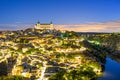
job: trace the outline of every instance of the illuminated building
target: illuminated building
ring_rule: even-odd
[[[35,29],[42,29],[40,30],[47,29],[52,30],[53,29],[53,25],[52,22],[51,22],[47,24],[42,24],[38,21],[36,25],[35,23]]]

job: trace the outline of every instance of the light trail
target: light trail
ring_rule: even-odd
[[[44,79],[44,75],[46,68],[46,62],[43,62],[43,66],[44,66],[42,71],[41,74],[40,78],[37,80],[43,80]]]

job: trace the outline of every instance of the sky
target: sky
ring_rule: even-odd
[[[63,28],[69,28],[69,27],[70,23],[73,27],[72,26],[72,30],[73,30],[75,26],[72,25],[75,24],[73,25],[79,24],[80,25],[78,28],[82,29],[81,26],[82,28],[84,24],[84,28],[90,29],[91,27],[91,24],[94,25],[93,29],[94,28],[96,29],[86,31],[100,31],[102,26],[102,29],[103,29],[103,25],[99,26],[98,26],[101,22],[103,24],[112,22],[119,22],[120,18],[120,0],[0,0],[0,29],[8,29],[12,28],[13,24],[15,28],[15,25],[19,26],[20,24],[25,25],[35,24],[38,20],[42,23],[49,23],[51,20],[55,25],[59,25],[58,24],[63,26],[63,24],[65,25],[69,24],[68,26],[64,26]],[[109,30],[109,25],[108,27],[104,26],[106,28],[108,28],[108,30],[106,29],[101,31],[109,32],[112,31],[112,32],[116,32],[116,30]],[[114,26],[113,24],[110,28],[110,29],[115,27]],[[119,27],[120,26],[117,26],[117,30]],[[88,26],[85,27],[85,24],[86,25]],[[9,25],[12,24],[12,26]],[[96,25],[97,25],[96,28],[95,26]],[[19,25],[17,25],[18,23]],[[7,28],[6,26],[7,24]],[[74,31],[76,31],[75,29]]]

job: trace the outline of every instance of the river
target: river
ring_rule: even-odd
[[[106,60],[105,68],[104,75],[100,78],[97,80],[120,80],[120,63],[116,62],[117,61],[110,59],[112,58],[107,57]]]

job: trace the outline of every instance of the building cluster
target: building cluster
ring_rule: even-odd
[[[48,24],[40,24],[40,22],[38,22],[35,26],[35,28],[25,29],[27,30],[9,31],[1,31],[0,34],[0,45],[1,43],[0,50],[0,62],[6,62],[8,66],[8,75],[14,75],[21,76],[33,79],[43,80],[47,80],[50,76],[54,75],[57,71],[71,70],[84,63],[84,61],[82,61],[84,55],[79,53],[81,53],[88,49],[82,45],[81,44],[84,39],[81,37],[76,37],[75,35],[71,35],[72,33],[73,32],[69,32],[69,35],[72,37],[66,36],[60,36],[66,32],[62,33],[61,31],[53,29],[53,25],[52,23]]]

